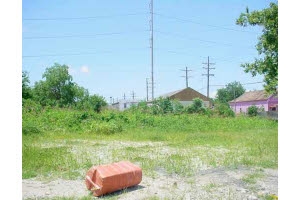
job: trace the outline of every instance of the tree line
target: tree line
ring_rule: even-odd
[[[23,103],[36,103],[44,107],[46,106],[64,108],[72,108],[82,110],[93,110],[99,113],[108,104],[104,98],[104,97],[96,94],[90,95],[87,89],[83,88],[73,81],[73,77],[69,74],[67,65],[61,65],[56,62],[53,66],[46,68],[46,69],[42,76],[42,80],[36,82],[32,88],[30,85],[29,73],[25,71],[22,72],[22,95]],[[194,99],[193,103],[189,107],[184,107],[177,101],[172,101],[167,98],[158,98],[153,101],[153,105],[149,109],[146,102],[141,102],[137,108],[139,109],[154,114],[179,113],[189,113],[210,114],[210,111],[204,107],[202,100],[198,99]],[[230,116],[235,115],[230,112],[230,108],[228,102],[241,95],[245,92],[245,88],[238,82],[233,82],[228,84],[225,88],[218,89],[216,99],[212,100],[221,115]]]
[[[22,73],[22,99],[24,104],[29,101],[33,101],[43,106],[47,106],[65,108],[67,107],[85,110],[90,109],[100,113],[101,109],[107,105],[107,103],[103,97],[96,94],[90,95],[88,90],[80,86],[73,81],[73,77],[69,74],[67,65],[61,65],[56,62],[53,66],[46,68],[46,69],[42,76],[42,80],[35,82],[34,86],[30,88],[30,81],[28,72],[24,71]]]

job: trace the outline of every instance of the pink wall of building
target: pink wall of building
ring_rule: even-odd
[[[264,111],[270,111],[270,107],[275,106],[276,106],[276,110],[278,110],[278,98],[273,96],[268,99],[269,100],[253,101],[243,102],[239,102],[233,103],[235,102],[230,103],[230,106],[232,110],[236,113],[245,113],[247,112],[247,108],[253,105],[257,106],[259,108],[264,108]]]

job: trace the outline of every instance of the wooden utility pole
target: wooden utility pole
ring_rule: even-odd
[[[181,71],[185,71],[185,76],[181,76],[181,77],[185,77],[186,81],[186,88],[188,88],[188,78],[192,76],[188,76],[188,72],[193,70],[188,70],[188,67],[185,68],[187,69],[181,69]]]
[[[209,59],[209,55],[208,58],[208,62],[206,63],[202,63],[208,66],[206,67],[202,67],[205,69],[207,69],[207,74],[202,74],[202,76],[207,76],[207,98],[209,98],[209,78],[210,76],[214,76],[214,74],[210,74],[210,70],[212,69],[216,69],[215,68],[211,68],[210,65],[214,65],[216,63],[210,63]]]
[[[133,101],[134,100],[135,94],[135,92],[133,90],[131,94],[132,96]]]
[[[150,100],[149,99],[148,95],[149,87],[148,78],[146,78],[146,95],[147,93],[146,97],[146,101]]]

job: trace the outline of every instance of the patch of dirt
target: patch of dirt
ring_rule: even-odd
[[[137,199],[147,199],[152,197],[156,197],[160,199],[208,199],[260,199],[260,196],[271,194],[278,195],[278,171],[273,169],[264,169],[260,171],[265,175],[263,177],[258,179],[256,183],[252,184],[248,184],[242,181],[243,176],[253,173],[258,169],[250,168],[239,168],[235,169],[221,168],[213,168],[215,169],[201,170],[196,176],[183,178],[175,175],[172,176],[168,175],[162,171],[158,171],[155,177],[151,177],[143,176],[142,182],[137,186],[113,193],[108,197],[115,197],[122,200]],[[66,180],[60,179],[48,182],[44,182],[33,179],[27,179],[22,181],[23,187],[23,199],[35,199],[59,197],[74,197],[78,198],[89,195],[93,198],[85,186],[84,180]],[[101,197],[105,199],[107,196]]]

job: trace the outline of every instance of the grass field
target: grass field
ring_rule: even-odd
[[[53,180],[58,178],[69,179],[83,179],[87,170],[94,165],[105,164],[122,160],[128,160],[141,166],[146,176],[155,177],[158,173],[162,173],[184,177],[190,177],[202,170],[220,167],[235,168],[241,166],[246,166],[262,168],[277,168],[278,162],[278,122],[260,118],[238,117],[232,118],[210,117],[198,115],[149,115],[142,113],[125,112],[121,113],[107,111],[100,114],[58,109],[43,110],[23,111],[23,119],[22,178],[26,179],[35,177],[42,180]],[[245,181],[253,182],[254,177],[245,177]]]

